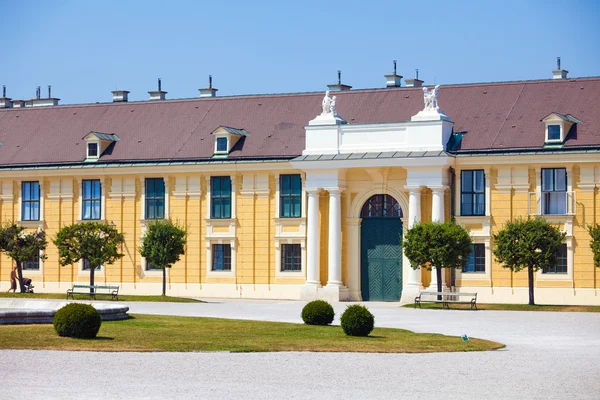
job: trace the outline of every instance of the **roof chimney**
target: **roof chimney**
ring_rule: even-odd
[[[7,98],[6,95],[6,86],[4,85],[3,84],[2,97],[0,97],[0,108],[11,108],[12,106],[11,98]]]
[[[150,100],[165,100],[167,92],[166,91],[162,91],[161,82],[161,78],[158,78],[158,90],[154,91],[149,91],[150,96]]]
[[[200,92],[200,96],[201,98],[210,97],[215,97],[218,90],[212,87],[212,75],[209,75],[209,87],[207,88],[198,89]]]
[[[33,99],[24,102],[23,106],[28,107],[39,107],[54,106],[58,105],[60,99],[51,97],[51,85],[48,85],[48,98],[41,98],[41,88],[39,85],[36,89],[36,97]],[[14,101],[12,106],[16,106]]]
[[[397,71],[396,67],[397,61],[393,59],[393,74],[383,75],[386,79],[386,87],[390,88],[393,87],[399,87],[401,86],[401,82],[402,76],[398,75],[397,76]]]
[[[350,90],[353,86],[346,85],[341,83],[341,69],[337,71],[338,76],[338,80],[337,84],[331,84],[327,85],[330,91],[346,91]]]
[[[111,92],[113,96],[113,102],[127,102],[128,100],[128,95],[130,92],[126,90],[113,90],[115,91],[111,91]]]
[[[415,78],[413,79],[405,79],[406,87],[422,87],[424,81],[420,80],[418,74],[419,69],[415,69]]]
[[[568,71],[566,70],[561,69],[561,62],[560,57],[557,57],[557,69],[552,71],[553,75],[553,79],[567,79],[567,77]]]

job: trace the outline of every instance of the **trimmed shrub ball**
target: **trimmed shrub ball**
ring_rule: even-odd
[[[316,300],[310,302],[305,305],[302,311],[301,315],[304,322],[309,325],[326,325],[331,324],[334,318],[335,314],[332,306],[328,302],[321,300]]]
[[[95,338],[101,326],[101,317],[97,310],[91,305],[75,303],[71,303],[63,307],[56,312],[53,321],[54,327],[59,336],[88,339]]]
[[[341,325],[346,335],[353,336],[368,336],[374,328],[374,316],[366,307],[359,305],[352,305],[347,307],[341,317]]]

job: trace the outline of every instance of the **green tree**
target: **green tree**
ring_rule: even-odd
[[[78,262],[81,260],[88,260],[90,267],[90,285],[94,286],[94,277],[95,271],[98,266],[105,266],[113,263],[124,256],[119,250],[124,242],[124,236],[113,226],[106,224],[95,222],[85,222],[61,227],[53,243],[57,246],[59,253],[59,262],[61,266],[67,266]],[[93,293],[93,289],[90,289],[90,293]]]
[[[184,254],[187,240],[187,233],[185,229],[169,220],[156,220],[149,224],[145,237],[139,250],[141,255],[156,268],[162,269],[163,275],[162,295],[166,296],[166,268],[169,268],[180,259],[180,256]]]
[[[413,269],[421,267],[431,270],[435,267],[437,278],[437,291],[442,292],[442,268],[465,268],[471,249],[472,240],[468,232],[461,226],[452,221],[442,222],[432,222],[415,225],[407,231],[403,243],[404,253],[409,260]]]
[[[600,267],[600,224],[595,224],[588,227],[588,231],[591,237],[590,244],[594,257],[594,264],[596,267]]]
[[[0,227],[0,251],[4,252],[9,257],[14,260],[16,264],[19,284],[21,293],[25,292],[23,281],[22,263],[39,258],[43,261],[47,257],[39,252],[46,250],[47,241],[45,232],[41,230],[31,233],[27,233],[24,227],[17,225],[13,222],[9,222]]]
[[[565,240],[565,234],[542,217],[523,219],[519,218],[512,222],[507,222],[503,228],[498,233],[493,235],[494,245],[493,253],[497,261],[504,267],[516,272],[526,268],[528,272],[529,292],[529,305],[534,305],[534,271],[553,268],[557,262],[557,254],[559,247]]]

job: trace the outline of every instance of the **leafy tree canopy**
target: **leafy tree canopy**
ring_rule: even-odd
[[[594,257],[594,264],[596,267],[600,267],[600,224],[596,224],[588,227],[588,231],[591,237],[590,246],[592,250]]]
[[[157,220],[149,224],[147,231],[140,248],[140,254],[156,268],[169,268],[178,261],[180,260],[180,256],[184,254],[187,240],[187,234],[186,230],[169,220]]]
[[[431,270],[433,266],[439,269],[444,268],[462,268],[466,266],[467,259],[471,251],[472,240],[468,232],[461,226],[452,221],[442,222],[430,222],[421,224],[417,224],[407,231],[403,243],[404,253],[410,261],[413,269],[423,267]]]
[[[120,252],[120,248],[124,241],[123,234],[119,232],[116,228],[110,225],[96,222],[85,222],[62,227],[53,242],[57,246],[59,253],[59,263],[63,266],[70,265],[84,259],[89,261],[91,266],[96,267],[102,265],[111,264],[124,256]]]
[[[11,222],[5,224],[0,227],[0,251],[4,252],[9,257],[19,264],[28,261],[35,259],[39,257],[45,260],[46,256],[39,253],[46,249],[47,243],[46,235],[44,231],[39,230],[35,232],[26,232],[24,227],[15,224]]]
[[[493,252],[496,259],[504,267],[517,272],[525,268],[530,268],[534,271],[552,268],[556,265],[558,248],[565,241],[565,234],[556,227],[547,222],[544,218],[537,217],[535,218],[523,219],[519,218],[512,222],[507,222],[503,228],[497,234],[493,235],[494,243],[494,248]]]

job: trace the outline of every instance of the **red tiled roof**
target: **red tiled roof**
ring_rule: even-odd
[[[110,153],[102,156],[101,161],[138,160],[166,160],[211,158],[214,147],[212,133],[219,126],[233,126],[247,131],[250,135],[232,151],[229,158],[281,158],[300,155],[304,147],[305,134],[304,126],[319,113],[323,95],[316,93],[246,96],[199,99],[76,105],[0,110],[0,165],[81,162],[85,157],[84,136],[91,131],[116,134],[120,139]],[[544,143],[544,125],[540,120],[552,112],[572,115],[581,121],[569,134],[565,146],[600,146],[600,78],[579,78],[575,79],[442,86],[439,95],[440,108],[455,122],[454,132],[466,132],[459,150],[475,150],[521,148],[541,148]],[[423,98],[421,88],[394,88],[338,92],[337,110],[342,117],[352,124],[407,121],[422,108]]]

